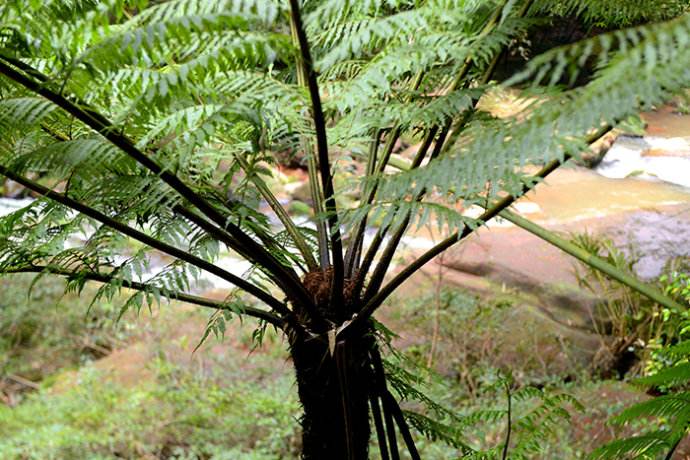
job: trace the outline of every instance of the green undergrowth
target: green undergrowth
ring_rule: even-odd
[[[54,278],[42,278],[35,281],[33,276],[12,275],[0,278],[0,377],[17,376],[30,381],[38,382],[61,369],[77,367],[106,355],[113,349],[123,344],[136,333],[142,333],[128,317],[119,322],[115,322],[120,308],[116,303],[102,302],[89,309],[88,292],[80,298],[74,293],[64,294],[64,283]]]
[[[0,405],[0,459],[66,459],[295,459],[300,451],[299,404],[284,341],[269,329],[260,347],[253,341],[254,322],[228,323],[223,342],[211,338],[193,354],[209,314],[175,304],[135,315],[130,311],[119,324],[106,319],[96,328],[85,314],[88,301],[59,295],[60,284],[41,283],[28,304],[21,298],[8,311],[17,313],[13,324],[32,324],[29,339],[1,349],[0,357],[18,372],[33,354],[43,377],[39,391],[26,391],[14,406]],[[434,408],[412,397],[403,398],[402,409],[446,423],[447,440],[437,434],[428,439],[413,431],[424,460],[443,460],[461,457],[460,442],[486,455],[485,459],[500,458],[506,434],[507,378],[513,403],[510,458],[543,459],[579,459],[621,433],[605,423],[609,415],[644,395],[622,382],[592,381],[572,357],[572,347],[547,320],[505,294],[488,303],[455,289],[444,288],[397,303],[381,318],[400,334],[393,342],[403,351],[398,357],[386,352],[386,359],[408,369],[413,386],[445,411],[434,416]],[[86,357],[75,338],[100,334],[118,338],[110,344],[117,352],[104,358]],[[24,280],[14,280],[9,292],[22,292]],[[372,434],[371,459],[380,458]],[[97,306],[117,313],[117,304]],[[58,358],[55,365],[49,359],[51,346]],[[408,391],[392,388],[397,397]],[[11,335],[2,333],[5,345]]]
[[[5,459],[113,459],[117,458],[234,459],[261,459],[294,458],[298,431],[295,419],[298,409],[291,383],[287,377],[261,383],[241,380],[241,376],[222,385],[161,360],[151,364],[156,376],[133,387],[124,387],[102,378],[97,370],[89,366],[79,371],[78,385],[58,395],[45,390],[33,395],[16,408],[0,407],[0,452]]]

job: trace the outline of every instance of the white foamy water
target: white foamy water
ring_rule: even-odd
[[[0,198],[0,216],[5,216],[28,205],[35,200],[31,198],[14,199],[10,198]]]
[[[619,179],[633,176],[648,179],[656,179],[690,188],[690,138],[669,138],[651,137],[637,138],[626,136],[620,136],[594,171],[606,177]],[[644,156],[644,153],[654,149],[655,155]]]

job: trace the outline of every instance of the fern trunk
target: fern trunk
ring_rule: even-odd
[[[291,341],[291,353],[295,369],[299,396],[303,408],[302,425],[302,458],[310,460],[332,459],[337,460],[366,460],[368,456],[368,448],[371,431],[368,410],[369,393],[373,387],[371,383],[373,377],[369,359],[370,341],[365,339],[354,339],[329,345],[328,334],[318,337],[294,337]]]

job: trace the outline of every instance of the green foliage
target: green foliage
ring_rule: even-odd
[[[571,396],[560,391],[539,389],[532,386],[517,386],[512,377],[499,374],[488,376],[480,396],[472,403],[466,399],[453,402],[459,406],[452,410],[434,401],[441,394],[445,400],[452,391],[449,385],[428,369],[416,368],[408,362],[404,364],[405,368],[415,370],[411,372],[402,368],[394,359],[386,362],[387,377],[403,402],[409,401],[412,407],[405,411],[405,416],[412,427],[416,428],[428,441],[447,444],[452,450],[444,455],[466,459],[501,459],[505,448],[509,451],[509,458],[525,460],[543,456],[556,440],[563,426],[570,422],[572,412],[583,410],[579,402]],[[496,438],[502,439],[498,442],[487,441]],[[431,391],[434,397],[426,396]],[[510,429],[510,438],[505,436]]]
[[[33,283],[30,277],[0,278],[0,289],[2,296],[0,303],[0,373],[3,379],[7,376],[18,376],[31,381],[40,381],[60,368],[80,365],[107,354],[133,333],[131,321],[125,321],[115,324],[119,307],[112,303],[104,303],[91,310],[85,301],[73,295],[63,296],[64,284],[56,280],[43,279]]]
[[[615,441],[596,450],[591,457],[595,459],[618,459],[624,456],[648,459],[664,458],[669,459],[681,440],[685,437],[690,427],[690,393],[687,388],[690,383],[690,342],[686,336],[690,323],[686,316],[673,322],[683,338],[675,342],[668,342],[654,353],[656,366],[651,374],[635,380],[636,384],[645,387],[651,387],[664,394],[625,409],[612,419],[613,423],[624,425],[643,418],[656,420],[658,428],[654,431],[637,436]],[[683,299],[690,300],[690,295],[686,292],[688,277],[687,273],[677,272],[664,276],[663,281],[668,283],[667,289],[668,293],[681,294]]]
[[[669,274],[664,274],[659,280],[667,284],[666,291],[669,295],[673,295],[685,300],[690,305],[690,274],[676,270],[674,270]]]
[[[5,459],[48,459],[81,458],[96,459],[137,458],[149,456],[189,460],[203,458],[256,460],[294,457],[296,445],[296,427],[292,420],[297,414],[298,406],[286,379],[267,380],[260,385],[235,378],[230,388],[200,375],[179,369],[172,363],[162,360],[153,364],[154,380],[141,382],[130,388],[103,378],[96,369],[86,367],[79,372],[77,385],[64,389],[58,394],[43,392],[33,395],[17,408],[0,407],[0,451]]]
[[[273,153],[300,149],[313,135],[312,123],[304,117],[310,101],[294,77],[296,50],[285,30],[287,11],[281,2],[175,1],[151,4],[141,1],[79,2],[68,8],[60,4],[13,0],[2,8],[1,55],[24,61],[46,75],[48,90],[64,95],[113,121],[115,130],[169,171],[180,177],[195,193],[249,235],[261,241],[279,241],[278,234],[255,208],[260,199],[257,187],[268,170],[248,176],[233,158],[238,155],[252,165],[275,161]],[[538,2],[525,15],[519,2],[433,0],[419,4],[407,2],[306,2],[304,18],[321,84],[328,95],[324,100],[328,137],[334,151],[366,151],[375,131],[396,128],[417,138],[433,127],[457,121],[492,84],[468,85],[485,71],[498,53],[534,23],[535,14],[582,14],[589,20],[621,25],[678,16],[684,7],[677,2],[651,9],[649,2],[611,6],[607,2]],[[548,89],[550,96],[517,119],[497,120],[478,113],[443,157],[415,170],[386,175],[375,200],[345,212],[341,221],[353,229],[368,213],[372,222],[385,215],[387,224],[399,223],[409,216],[421,225],[433,217],[448,231],[478,224],[431,200],[408,200],[425,190],[455,201],[476,202],[488,188],[492,195],[504,190],[515,194],[526,179],[514,168],[578,152],[583,146],[577,139],[603,122],[614,122],[667,97],[688,82],[687,15],[671,22],[606,34],[539,56],[508,84],[522,82]],[[49,174],[52,184],[69,183],[69,195],[121,222],[132,222],[161,241],[213,262],[217,256],[199,226],[175,211],[186,200],[127,154],[45,100],[3,78],[0,111],[2,164],[17,174]],[[121,236],[103,227],[87,243],[66,250],[65,240],[95,222],[83,216],[68,220],[60,206],[41,202],[4,220],[3,234],[2,261],[3,270],[19,269],[40,261],[74,271],[117,272],[116,279],[127,282],[141,280],[137,273],[152,255],[148,247],[123,261],[116,262]],[[168,279],[154,279],[146,291],[155,297],[192,285],[197,275],[188,262],[168,265]],[[587,86],[558,92],[557,84],[562,78],[575,79],[581,63],[593,59],[600,70]],[[266,249],[283,264],[303,264],[308,260],[291,253],[288,244],[273,243]],[[298,242],[311,239],[309,234],[298,228],[290,235]],[[362,187],[380,177],[369,174]],[[132,301],[139,305],[146,296],[138,295]],[[636,79],[620,78],[634,71]],[[460,70],[472,64],[472,73]]]
[[[176,298],[219,310],[209,321],[207,332],[222,336],[231,313],[262,319],[256,338],[262,338],[266,323],[311,335],[313,324],[341,327],[367,320],[379,305],[373,301],[404,232],[433,220],[449,234],[484,223],[458,214],[456,204],[488,203],[505,193],[517,196],[536,182],[523,167],[563,159],[584,150],[586,136],[604,125],[614,125],[643,109],[670,98],[690,84],[690,18],[684,2],[666,2],[655,11],[649,2],[540,2],[484,0],[366,1],[283,2],[271,0],[69,1],[6,0],[0,7],[0,172],[44,197],[0,219],[0,272],[51,272],[67,277],[66,291],[81,293],[87,281],[102,282],[94,301],[110,301],[126,287],[136,290],[121,311]],[[581,14],[592,24],[640,26],[599,35],[532,59],[504,85],[519,85],[533,103],[517,116],[499,120],[476,107],[478,99],[497,85],[492,80],[495,60],[545,14]],[[279,155],[286,152],[304,157],[310,174],[311,215],[317,229],[296,225],[266,184]],[[562,401],[531,393],[542,405],[520,420],[526,429],[511,447],[517,459],[539,452],[538,439],[562,413]],[[204,275],[218,276],[269,308],[256,309],[234,291],[218,302],[190,295]],[[387,166],[397,140],[402,137],[425,145],[406,171],[390,172]],[[308,289],[305,275],[332,269],[334,280],[326,307]],[[379,221],[379,241],[387,241],[382,257],[372,245],[369,266],[360,267],[366,223]],[[340,310],[344,288],[361,269],[346,316]],[[223,268],[220,257],[228,252],[248,262],[251,269]],[[366,159],[366,172],[352,177],[342,167],[354,157]],[[584,86],[573,87],[585,62],[597,70]],[[383,238],[390,228],[397,237]]]
[[[556,386],[541,388],[530,384],[529,363],[515,363],[514,370],[520,374],[519,379],[499,369],[495,355],[501,352],[501,344],[491,342],[486,338],[503,334],[502,323],[515,328],[510,309],[496,305],[482,305],[476,298],[458,290],[443,288],[436,294],[427,294],[405,302],[397,311],[404,316],[398,319],[411,327],[419,327],[433,321],[435,295],[440,299],[440,322],[444,325],[438,334],[445,341],[455,343],[454,348],[444,348],[439,344],[439,354],[448,357],[438,364],[444,374],[428,367],[427,349],[418,345],[409,346],[399,352],[391,347],[384,364],[389,385],[402,401],[406,420],[425,438],[419,440],[418,446],[430,458],[500,459],[505,445],[506,427],[510,423],[509,457],[522,459],[547,458],[565,427],[570,423],[572,414],[585,410],[577,400]],[[535,350],[519,350],[519,360],[528,361]],[[426,337],[420,330],[414,334],[422,343]]]
[[[576,269],[579,285],[602,300],[591,320],[596,332],[603,337],[611,338],[608,345],[609,351],[614,358],[633,349],[641,362],[639,371],[657,369],[660,364],[655,357],[655,350],[678,341],[687,339],[687,329],[682,326],[690,317],[690,308],[670,308],[659,305],[633,289],[615,281],[593,268],[581,262]],[[634,268],[638,260],[633,247],[619,249],[610,239],[598,237],[588,234],[573,235],[573,242],[590,253],[598,256],[624,273],[634,276]],[[685,276],[673,268],[674,264],[673,260],[666,268],[666,273],[659,277],[655,284],[671,298],[682,303]],[[607,369],[597,369],[607,375]]]
[[[688,340],[672,346],[668,346],[658,352],[668,360],[665,367],[653,374],[636,380],[638,385],[662,389],[666,394],[629,407],[612,419],[613,423],[624,424],[644,418],[649,418],[657,422],[658,429],[641,435],[618,440],[597,449],[591,456],[595,459],[617,459],[626,457],[650,459],[669,458],[690,427],[690,394],[687,390],[690,377]]]
[[[644,22],[654,22],[675,17],[690,9],[690,3],[686,0],[639,0],[634,2],[603,0],[590,0],[586,2],[575,0],[563,0],[559,1],[545,0],[536,1],[536,8],[556,14],[565,15],[574,14],[582,17],[589,23],[597,26],[608,27],[628,26]]]

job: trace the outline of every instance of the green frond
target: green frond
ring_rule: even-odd
[[[51,173],[58,177],[66,177],[73,172],[86,181],[92,182],[103,176],[103,162],[107,163],[107,171],[122,175],[133,174],[136,169],[134,162],[125,156],[116,148],[101,138],[81,138],[62,142],[53,143],[15,157],[11,167],[18,171],[27,171]]]
[[[652,375],[636,379],[635,383],[642,385],[672,387],[685,384],[690,381],[690,363],[685,362],[672,367],[663,369]]]
[[[679,360],[690,358],[690,340],[685,340],[676,344],[662,349],[659,352],[669,357]]]
[[[588,23],[607,27],[616,26],[627,26],[644,21],[657,21],[671,18],[688,11],[689,6],[687,0],[644,0],[617,2],[613,2],[609,0],[589,0],[585,2],[574,0],[538,0],[535,5],[534,9],[543,13],[548,13],[560,15],[577,15],[583,17]]]
[[[3,98],[0,102],[0,125],[3,129],[3,136],[7,131],[11,132],[23,128],[31,128],[48,116],[57,108],[45,99],[34,97],[18,97],[16,98]]]
[[[510,85],[522,82],[528,79],[533,86],[542,83],[553,85],[567,77],[572,83],[585,68],[585,64],[594,59],[596,67],[603,68],[610,65],[614,69],[617,60],[621,66],[622,61],[629,65],[634,65],[646,68],[647,70],[655,68],[659,64],[674,59],[675,52],[685,50],[690,37],[690,15],[687,14],[668,22],[650,26],[649,25],[624,29],[598,35],[575,44],[558,47],[530,60],[525,69],[511,78],[506,84]],[[605,74],[607,70],[602,70],[599,74]]]
[[[670,448],[671,444],[668,440],[665,432],[657,432],[641,436],[637,436],[615,441],[595,450],[589,458],[592,460],[618,460],[624,458],[633,458],[641,460],[652,460],[656,459],[659,453]]]
[[[661,396],[637,404],[626,409],[612,419],[612,422],[620,424],[638,419],[642,417],[660,417],[673,418],[682,416],[686,420],[690,419],[690,393],[684,392]]]
[[[439,441],[459,450],[464,457],[475,451],[467,444],[461,440],[462,433],[451,426],[443,423],[419,413],[411,411],[404,411],[405,418],[411,426],[424,436],[431,441]]]
[[[0,169],[43,197],[0,219],[0,272],[38,271],[67,277],[67,289],[80,292],[88,281],[103,283],[94,301],[132,290],[124,308],[138,309],[169,299],[184,298],[218,310],[209,320],[204,339],[212,333],[222,337],[229,319],[249,312],[266,323],[301,322],[291,307],[313,303],[300,278],[319,261],[326,270],[327,239],[337,247],[336,227],[348,231],[341,241],[350,242],[365,222],[383,233],[435,223],[442,234],[474,229],[484,223],[461,214],[466,208],[534,184],[523,168],[575,154],[585,148],[584,137],[604,124],[611,125],[690,86],[690,18],[684,1],[664,0],[655,12],[651,2],[446,0],[301,1],[308,48],[286,2],[274,0],[68,0],[9,0],[0,7]],[[425,380],[393,359],[384,366],[390,388],[403,400],[418,402],[420,409],[405,416],[425,436],[448,443],[469,458],[500,458],[502,445],[474,451],[462,435],[476,423],[504,424],[511,413],[510,459],[528,459],[542,455],[543,444],[579,405],[573,399],[528,387],[505,387],[517,409],[510,412],[502,400],[473,413],[454,414],[424,393]],[[654,20],[678,19],[602,34],[529,60],[523,71],[503,85],[519,85],[523,97],[537,100],[515,117],[499,119],[477,107],[477,101],[496,87],[493,64],[541,20],[540,15],[579,15],[590,25],[638,25]],[[316,228],[292,221],[269,186],[275,166],[283,155],[302,157],[309,166]],[[659,450],[686,429],[685,393],[671,393],[620,414],[620,421],[643,415],[668,419],[666,430],[608,448],[614,455]],[[255,308],[233,289],[223,303],[195,298],[188,293],[214,275],[260,299],[282,317]],[[671,390],[686,386],[689,372],[682,345],[670,352],[674,366],[639,381]],[[320,223],[324,217],[313,151],[317,144],[321,166],[328,155],[331,169],[321,172],[325,190],[332,174],[337,177],[330,236]],[[426,157],[397,163],[400,143],[425,144]],[[577,81],[584,63],[596,70],[586,85],[561,85]],[[228,271],[220,263],[236,256],[248,261]]]
[[[442,194],[468,199],[485,191],[488,183],[493,194],[502,189],[512,194],[522,188],[522,180],[515,170],[527,164],[546,162],[579,152],[586,149],[581,140],[587,132],[605,123],[614,124],[641,109],[647,108],[690,84],[690,73],[687,65],[690,60],[690,47],[684,46],[690,36],[690,14],[681,18],[646,30],[644,39],[635,45],[618,52],[588,85],[552,97],[523,115],[524,120],[488,121],[475,121],[465,130],[466,136],[456,147],[453,153],[415,171],[388,176],[382,190],[383,197],[399,196],[404,191],[413,193],[432,188]],[[550,62],[559,60],[552,56],[544,59]],[[637,75],[635,79],[624,78],[633,73]],[[564,56],[566,51],[560,51],[556,56]],[[410,191],[409,183],[415,184]],[[536,80],[541,80],[538,73]]]
[[[256,17],[266,24],[272,24],[286,9],[283,2],[267,0],[172,0],[145,9],[136,18],[137,22],[143,24],[156,23],[186,16],[221,13],[225,12],[244,17]]]

